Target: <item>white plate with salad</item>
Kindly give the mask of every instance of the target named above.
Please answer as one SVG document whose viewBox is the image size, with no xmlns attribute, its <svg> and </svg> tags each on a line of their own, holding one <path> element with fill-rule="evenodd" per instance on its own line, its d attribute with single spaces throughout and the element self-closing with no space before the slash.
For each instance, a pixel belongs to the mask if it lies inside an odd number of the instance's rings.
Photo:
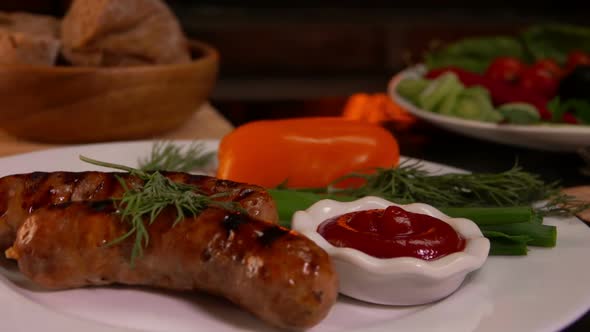
<svg viewBox="0 0 590 332">
<path fill-rule="evenodd" d="M 585 313 L 590 307 L 590 288 L 585 286 L 590 278 L 590 265 L 585 264 L 590 247 L 590 228 L 575 218 L 546 218 L 545 223 L 557 226 L 558 235 L 556 248 L 532 248 L 527 256 L 490 256 L 482 269 L 470 275 L 457 292 L 442 300 L 428 305 L 403 307 L 372 305 L 341 296 L 327 317 L 310 331 L 378 331 L 389 330 L 412 331 L 515 331 L 526 332 L 553 331 L 563 328 Z M 26 280 L 14 269 L 0 268 L 0 300 L 4 305 L 0 316 L 3 330 L 18 331 L 105 331 L 109 332 L 138 331 L 275 331 L 228 302 L 213 297 L 194 293 L 183 294 L 130 287 L 99 287 L 60 291 L 41 290 Z M 136 166 L 139 158 L 149 156 L 153 142 L 143 141 L 123 143 L 84 145 L 49 150 L 2 158 L 0 164 L 0 176 L 35 171 L 73 171 L 96 170 L 100 168 L 79 161 L 79 154 L 101 160 Z M 426 169 L 436 172 L 452 172 L 457 170 L 446 166 L 424 162 Z M 202 141 L 208 151 L 216 151 L 219 141 Z M 190 143 L 185 141 L 177 141 L 181 145 Z"/>
<path fill-rule="evenodd" d="M 574 152 L 579 149 L 590 145 L 590 125 L 579 125 L 544 123 L 522 125 L 501 123 L 493 123 L 485 121 L 474 120 L 428 111 L 417 106 L 411 101 L 401 96 L 397 90 L 400 82 L 405 79 L 423 77 L 426 71 L 425 66 L 416 66 L 404 70 L 393 77 L 388 86 L 388 92 L 391 98 L 412 114 L 439 127 L 468 136 L 498 143 L 541 150 L 551 151 Z"/>
<path fill-rule="evenodd" d="M 468 136 L 499 143 L 542 150 L 561 151 L 572 151 L 590 145 L 590 98 L 587 91 L 590 85 L 590 29 L 586 27 L 558 24 L 531 26 L 514 35 L 472 36 L 456 41 L 428 51 L 423 58 L 424 65 L 419 65 L 402 71 L 391 80 L 388 90 L 391 97 L 414 115 L 437 126 Z"/>
</svg>

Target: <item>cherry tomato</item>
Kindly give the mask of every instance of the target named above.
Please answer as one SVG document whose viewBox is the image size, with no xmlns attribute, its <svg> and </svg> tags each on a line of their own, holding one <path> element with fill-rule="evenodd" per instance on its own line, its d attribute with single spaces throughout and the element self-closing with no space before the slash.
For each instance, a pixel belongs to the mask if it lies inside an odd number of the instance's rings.
<svg viewBox="0 0 590 332">
<path fill-rule="evenodd" d="M 563 115 L 562 119 L 565 123 L 574 124 L 578 124 L 579 122 L 578 120 L 573 114 L 568 112 Z"/>
<path fill-rule="evenodd" d="M 491 79 L 505 82 L 510 83 L 517 83 L 520 79 L 522 74 L 526 68 L 525 64 L 518 59 L 513 57 L 498 57 L 490 64 L 486 71 L 485 75 Z"/>
<path fill-rule="evenodd" d="M 556 61 L 551 59 L 539 59 L 533 66 L 547 71 L 550 72 L 553 77 L 560 78 L 562 77 L 564 73 L 562 69 Z"/>
<path fill-rule="evenodd" d="M 526 89 L 537 93 L 548 98 L 552 98 L 556 96 L 557 91 L 562 73 L 558 65 L 553 60 L 541 60 L 532 66 L 526 69 L 523 73 L 520 82 L 520 86 Z"/>
<path fill-rule="evenodd" d="M 566 70 L 567 72 L 571 72 L 576 67 L 580 65 L 590 65 L 590 54 L 580 51 L 573 51 L 569 53 L 566 65 Z"/>
</svg>

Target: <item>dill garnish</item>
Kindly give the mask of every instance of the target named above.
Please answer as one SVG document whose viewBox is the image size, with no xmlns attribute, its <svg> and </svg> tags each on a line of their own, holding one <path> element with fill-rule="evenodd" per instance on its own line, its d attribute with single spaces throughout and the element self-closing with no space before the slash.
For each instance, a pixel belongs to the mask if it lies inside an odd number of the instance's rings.
<svg viewBox="0 0 590 332">
<path fill-rule="evenodd" d="M 188 172 L 196 169 L 203 168 L 210 164 L 215 155 L 215 152 L 206 152 L 204 145 L 198 142 L 194 142 L 184 149 L 182 146 L 176 145 L 170 142 L 157 142 L 152 146 L 152 150 L 149 157 L 139 160 L 139 169 L 146 171 L 169 171 Z"/>
<path fill-rule="evenodd" d="M 243 208 L 236 202 L 215 200 L 228 194 L 222 193 L 208 195 L 192 185 L 174 182 L 157 171 L 150 172 L 122 165 L 94 160 L 80 155 L 80 160 L 96 165 L 126 171 L 142 180 L 144 184 L 133 187 L 128 186 L 123 178 L 116 176 L 124 190 L 122 198 L 112 199 L 122 220 L 129 223 L 130 227 L 128 232 L 110 242 L 107 246 L 114 245 L 134 235 L 135 239 L 131 254 L 131 264 L 133 264 L 136 258 L 141 257 L 144 249 L 149 243 L 149 237 L 147 226 L 153 223 L 161 212 L 168 207 L 173 207 L 177 213 L 172 227 L 187 217 L 196 216 L 208 207 L 217 207 L 231 211 L 243 212 Z"/>
<path fill-rule="evenodd" d="M 448 173 L 440 175 L 434 175 L 423 169 L 423 165 L 418 161 L 407 161 L 394 168 L 381 168 L 370 174 L 354 173 L 335 181 L 336 183 L 349 178 L 360 178 L 366 181 L 362 187 L 339 189 L 332 186 L 327 187 L 327 193 L 337 193 L 354 197 L 360 197 L 374 195 L 402 204 L 421 202 L 440 207 L 508 207 L 530 205 L 539 201 L 547 201 L 538 211 L 548 214 L 559 214 L 566 215 L 573 214 L 588 207 L 588 205 L 560 192 L 560 188 L 557 182 L 545 183 L 538 175 L 523 171 L 520 166 L 516 166 L 506 171 L 498 173 Z"/>
<path fill-rule="evenodd" d="M 348 178 L 360 178 L 365 180 L 365 185 L 357 188 L 338 188 L 334 185 L 323 188 L 296 189 L 299 191 L 308 191 L 327 194 L 338 194 L 357 198 L 372 195 L 402 204 L 420 202 L 439 207 L 500 207 L 529 206 L 538 202 L 545 201 L 537 211 L 545 215 L 573 215 L 589 207 L 590 205 L 561 192 L 558 182 L 548 183 L 542 180 L 539 175 L 527 172 L 517 165 L 506 171 L 498 173 L 448 173 L 437 175 L 425 170 L 422 161 L 408 160 L 393 168 L 381 168 L 372 173 L 353 173 L 335 181 L 337 183 Z M 171 144 L 155 146 L 152 150 L 151 163 L 157 164 L 159 160 L 170 160 L 167 170 L 179 172 L 181 165 L 189 165 L 193 161 L 203 157 L 203 150 L 193 148 L 181 153 L 181 146 Z"/>
</svg>

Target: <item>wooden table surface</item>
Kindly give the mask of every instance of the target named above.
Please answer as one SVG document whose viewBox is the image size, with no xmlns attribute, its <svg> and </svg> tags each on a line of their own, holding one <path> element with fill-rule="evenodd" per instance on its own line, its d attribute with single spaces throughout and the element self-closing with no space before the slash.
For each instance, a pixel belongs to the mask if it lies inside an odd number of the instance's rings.
<svg viewBox="0 0 590 332">
<path fill-rule="evenodd" d="M 160 139 L 164 140 L 179 139 L 203 139 L 208 138 L 219 139 L 231 131 L 233 127 L 230 122 L 226 119 L 215 109 L 209 104 L 203 104 L 185 124 L 173 131 L 160 136 L 148 137 L 144 139 Z M 37 142 L 32 142 L 16 138 L 0 130 L 0 156 L 6 156 L 50 148 L 65 146 L 65 144 L 48 144 Z"/>
</svg>

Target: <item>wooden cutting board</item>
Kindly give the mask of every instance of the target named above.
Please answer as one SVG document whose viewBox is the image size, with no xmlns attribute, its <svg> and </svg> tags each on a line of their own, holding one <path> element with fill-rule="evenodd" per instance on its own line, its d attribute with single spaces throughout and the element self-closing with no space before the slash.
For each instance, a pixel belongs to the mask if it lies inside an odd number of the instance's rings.
<svg viewBox="0 0 590 332">
<path fill-rule="evenodd" d="M 164 140 L 179 139 L 220 139 L 234 129 L 231 123 L 209 104 L 203 104 L 185 124 L 173 131 L 160 136 L 146 137 L 146 139 L 160 139 Z M 63 144 L 47 144 L 23 140 L 9 135 L 0 129 L 0 156 L 5 156 L 56 147 L 67 146 Z"/>
</svg>

